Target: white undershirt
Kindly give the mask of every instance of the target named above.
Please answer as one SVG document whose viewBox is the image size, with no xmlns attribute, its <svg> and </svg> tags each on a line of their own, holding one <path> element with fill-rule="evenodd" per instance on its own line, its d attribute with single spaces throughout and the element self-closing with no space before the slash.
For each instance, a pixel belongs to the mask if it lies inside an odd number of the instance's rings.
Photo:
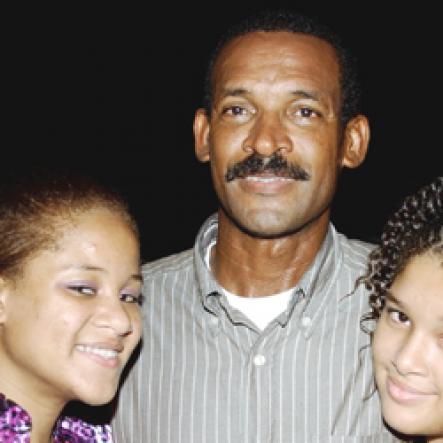
<svg viewBox="0 0 443 443">
<path fill-rule="evenodd" d="M 286 310 L 293 291 L 293 287 L 283 292 L 266 296 L 254 297 L 239 296 L 230 292 L 223 288 L 222 287 L 223 293 L 227 299 L 230 305 L 241 312 L 253 322 L 260 330 L 264 330 L 269 323 Z M 209 270 L 210 268 L 210 255 L 212 248 L 216 243 L 214 240 L 208 247 L 205 256 L 205 262 Z"/>
<path fill-rule="evenodd" d="M 266 296 L 252 297 L 239 296 L 226 291 L 223 287 L 223 292 L 231 306 L 240 311 L 250 319 L 260 330 L 264 330 L 268 324 L 286 310 L 293 291 L 293 288 L 280 293 Z"/>
</svg>

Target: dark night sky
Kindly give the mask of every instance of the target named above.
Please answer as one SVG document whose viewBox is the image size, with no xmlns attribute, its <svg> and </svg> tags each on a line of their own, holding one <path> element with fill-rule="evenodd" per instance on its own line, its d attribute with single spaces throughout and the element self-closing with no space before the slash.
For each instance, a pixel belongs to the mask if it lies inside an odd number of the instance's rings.
<svg viewBox="0 0 443 443">
<path fill-rule="evenodd" d="M 192 122 L 194 110 L 200 105 L 203 77 L 210 50 L 227 25 L 255 8 L 285 3 L 244 1 L 228 3 L 208 2 L 206 6 L 157 6 L 151 10 L 120 5 L 119 9 L 95 11 L 79 10 L 22 11 L 15 16 L 7 44 L 11 52 L 6 89 L 11 98 L 5 125 L 13 131 L 3 149 L 9 153 L 5 168 L 10 171 L 27 169 L 39 165 L 79 169 L 94 175 L 121 190 L 127 198 L 140 224 L 144 259 L 154 259 L 192 246 L 196 232 L 203 220 L 218 207 L 211 185 L 208 167 L 197 162 L 193 153 Z M 441 30 L 436 11 L 423 9 L 388 10 L 354 3 L 352 7 L 329 2 L 330 6 L 292 1 L 291 5 L 299 11 L 313 15 L 337 31 L 358 58 L 363 88 L 364 110 L 371 122 L 372 136 L 368 158 L 363 166 L 342 176 L 332 218 L 340 230 L 353 237 L 375 239 L 386 217 L 403 197 L 442 172 L 441 155 L 442 107 Z"/>
</svg>

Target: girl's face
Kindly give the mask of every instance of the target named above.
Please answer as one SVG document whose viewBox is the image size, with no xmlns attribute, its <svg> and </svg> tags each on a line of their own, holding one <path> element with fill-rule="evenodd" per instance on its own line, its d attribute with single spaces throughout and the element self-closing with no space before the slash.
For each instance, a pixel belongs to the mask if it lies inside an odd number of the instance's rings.
<svg viewBox="0 0 443 443">
<path fill-rule="evenodd" d="M 443 267 L 441 257 L 428 253 L 412 258 L 404 271 L 396 278 L 386 299 L 386 304 L 374 334 L 373 348 L 375 376 L 382 403 L 382 412 L 387 423 L 395 429 L 406 434 L 443 438 Z"/>
<path fill-rule="evenodd" d="M 72 224 L 67 226 L 55 248 L 41 252 L 26 263 L 22 273 L 13 284 L 3 281 L 0 289 L 0 372 L 3 384 L 8 386 L 8 391 L 17 394 L 12 399 L 19 402 L 22 393 L 37 394 L 38 398 L 56 398 L 61 402 L 77 399 L 90 404 L 102 404 L 110 401 L 115 394 L 122 369 L 140 338 L 140 316 L 138 303 L 141 289 L 138 243 L 133 233 L 121 216 L 106 209 L 94 209 L 77 216 Z"/>
</svg>

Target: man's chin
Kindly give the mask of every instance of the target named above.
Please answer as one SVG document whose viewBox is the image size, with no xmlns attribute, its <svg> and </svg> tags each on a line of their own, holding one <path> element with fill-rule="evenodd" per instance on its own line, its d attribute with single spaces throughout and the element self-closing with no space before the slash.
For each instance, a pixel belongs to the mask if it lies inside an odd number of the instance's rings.
<svg viewBox="0 0 443 443">
<path fill-rule="evenodd" d="M 274 219 L 268 216 L 266 217 L 250 217 L 246 220 L 230 218 L 241 231 L 252 237 L 259 239 L 275 239 L 288 236 L 297 231 L 286 223 L 282 223 L 282 221 Z"/>
</svg>

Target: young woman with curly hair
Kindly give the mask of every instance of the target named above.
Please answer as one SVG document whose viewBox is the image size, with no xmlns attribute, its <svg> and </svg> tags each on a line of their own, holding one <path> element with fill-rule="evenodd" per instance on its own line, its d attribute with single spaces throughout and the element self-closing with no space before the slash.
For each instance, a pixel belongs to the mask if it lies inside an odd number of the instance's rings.
<svg viewBox="0 0 443 443">
<path fill-rule="evenodd" d="M 405 199 L 399 210 L 389 219 L 383 231 L 380 246 L 374 250 L 370 256 L 369 271 L 364 281 L 371 292 L 370 303 L 372 310 L 363 320 L 376 320 L 376 327 L 373 336 L 373 353 L 376 384 L 381 398 L 383 416 L 388 425 L 399 432 L 409 436 L 420 436 L 433 443 L 443 442 L 443 177 L 438 177 L 431 183 Z"/>
</svg>

